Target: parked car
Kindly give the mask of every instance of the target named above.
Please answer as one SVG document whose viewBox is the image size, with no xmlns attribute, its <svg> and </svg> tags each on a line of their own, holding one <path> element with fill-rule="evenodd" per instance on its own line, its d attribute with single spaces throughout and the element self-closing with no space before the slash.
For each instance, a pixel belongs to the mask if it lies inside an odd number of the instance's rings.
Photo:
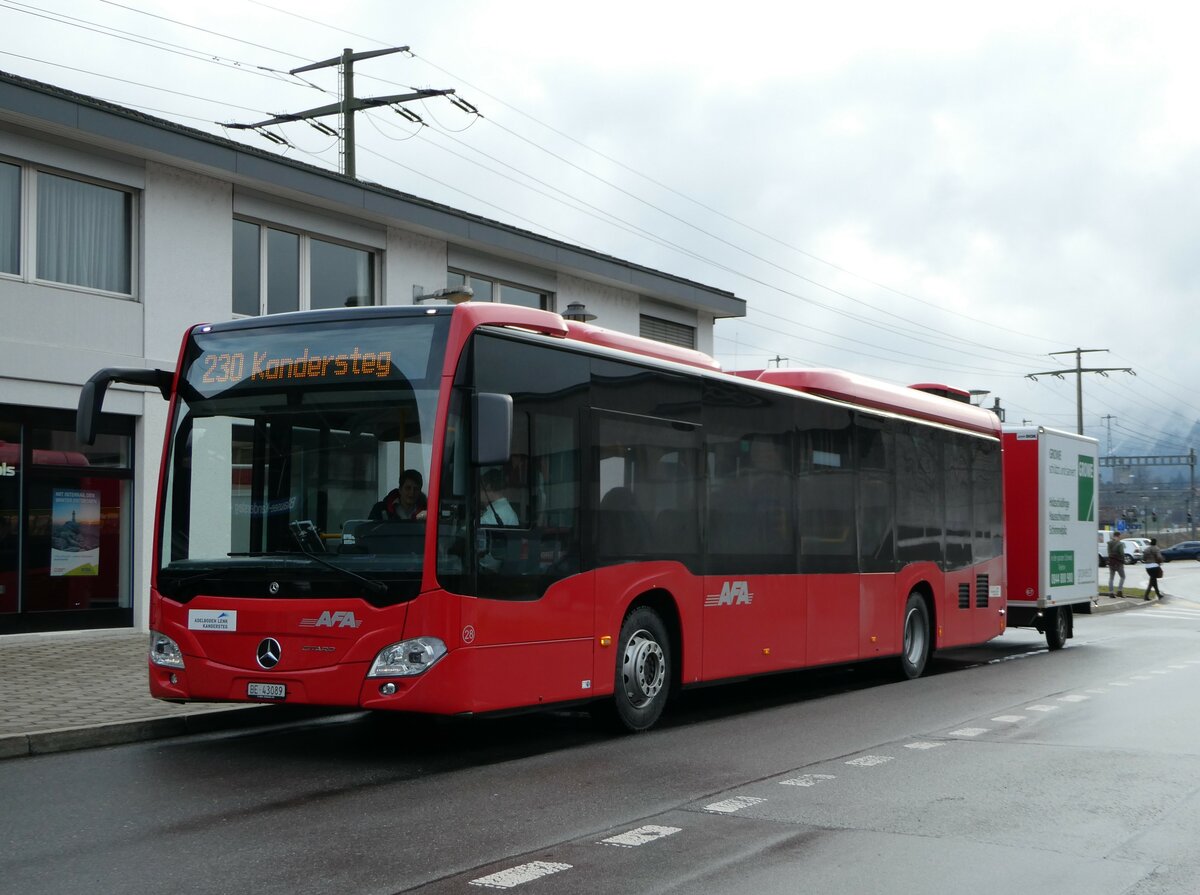
<svg viewBox="0 0 1200 895">
<path fill-rule="evenodd" d="M 1200 560 L 1200 541 L 1190 540 L 1192 541 L 1184 541 L 1162 550 L 1164 560 L 1169 561 L 1179 559 L 1195 559 Z"/>
<path fill-rule="evenodd" d="M 1135 564 L 1143 559 L 1143 549 L 1137 538 L 1129 537 L 1122 537 L 1121 540 L 1124 553 L 1125 564 Z M 1108 530 L 1099 530 L 1098 535 L 1098 550 L 1099 564 L 1102 568 L 1107 566 L 1107 552 L 1108 544 L 1111 539 L 1112 532 Z"/>
</svg>

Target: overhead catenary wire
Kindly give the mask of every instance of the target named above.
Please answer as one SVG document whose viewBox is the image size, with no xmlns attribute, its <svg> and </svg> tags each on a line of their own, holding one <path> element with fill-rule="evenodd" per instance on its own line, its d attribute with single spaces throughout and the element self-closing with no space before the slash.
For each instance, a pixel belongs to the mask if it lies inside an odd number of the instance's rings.
<svg viewBox="0 0 1200 895">
<path fill-rule="evenodd" d="M 274 9 L 278 12 L 290 14 L 291 16 L 291 12 L 286 10 L 282 10 L 277 7 L 273 7 L 269 4 L 265 3 L 257 3 L 257 5 L 265 7 L 265 8 Z M 129 9 L 133 8 L 126 5 L 127 4 L 115 3 L 111 0 L 103 0 L 109 4 L 107 5 Z M 547 229 L 542 225 L 538 224 L 526 217 L 522 217 L 520 220 L 528 221 L 533 224 L 537 227 L 543 229 Z M 315 24 L 319 25 L 323 27 L 332 27 L 328 23 L 320 22 L 314 19 L 311 20 Z M 264 47 L 260 44 L 255 45 L 274 52 L 282 52 L 275 48 L 268 47 Z M 646 176 L 637 172 L 633 169 L 627 166 L 621 165 L 633 173 L 643 177 Z M 759 235 L 769 239 L 773 238 L 770 234 L 759 231 Z M 882 284 L 874 283 L 873 285 L 879 286 L 882 288 L 886 288 L 890 289 L 890 287 L 885 286 Z M 304 59 L 305 57 L 298 56 L 294 54 L 290 54 L 293 58 L 300 59 Z M 689 201 L 696 201 L 686 196 L 680 193 L 681 196 Z M 218 35 L 228 39 L 237 39 L 232 37 L 228 35 Z M 213 101 L 206 98 L 200 97 L 198 98 L 206 102 L 211 102 Z M 489 207 L 497 208 L 499 207 L 492 203 L 484 203 L 489 205 Z M 367 36 L 367 35 L 356 35 L 367 39 L 374 39 Z M 475 201 L 484 201 L 479 196 L 475 196 Z M 857 276 L 851 271 L 847 271 L 843 270 L 842 272 L 848 273 L 851 275 Z M 520 110 L 514 108 L 514 111 L 519 114 L 524 115 Z M 720 214 L 722 213 L 714 209 L 710 209 L 713 213 Z M 783 320 L 787 320 L 791 319 L 780 316 L 779 315 L 778 319 Z M 914 296 L 908 296 L 918 301 L 924 301 L 921 299 L 917 298 Z M 427 64 L 431 64 L 429 60 L 423 59 L 421 60 Z M 614 159 L 612 161 L 616 164 L 620 165 L 623 164 Z M 537 123 L 541 124 L 541 123 L 529 116 L 525 116 L 536 122 Z M 1029 334 L 1020 333 L 1018 334 L 1025 338 Z M 470 196 L 471 194 L 467 192 L 459 190 L 464 194 Z M 823 261 L 823 259 L 816 258 L 816 260 L 821 261 L 821 263 L 828 263 Z M 449 186 L 443 179 L 442 184 L 444 186 Z M 664 185 L 663 184 L 663 188 L 670 190 L 671 188 Z M 797 249 L 794 247 L 790 247 L 794 249 L 793 250 L 802 252 L 802 250 Z M 242 42 L 248 44 L 253 44 L 253 42 L 247 41 Z M 574 139 L 569 136 L 564 134 L 567 139 Z M 602 157 L 604 157 L 604 153 L 597 153 Z M 488 95 L 485 91 L 481 91 L 484 95 Z M 860 279 L 864 279 L 864 281 L 870 282 L 870 281 L 860 277 Z M 214 34 L 218 34 L 218 32 L 209 32 Z M 966 319 L 976 319 L 974 318 L 966 317 Z M 141 10 L 140 10 L 136 10 L 136 11 L 145 13 Z M 773 353 L 775 349 L 771 349 L 771 353 Z M 507 211 L 507 209 L 500 209 L 503 211 Z M 976 320 L 975 322 L 984 322 Z M 137 83 L 135 82 L 126 82 L 129 83 Z M 186 96 L 188 94 L 180 94 Z M 788 352 L 793 354 L 796 352 Z M 503 105 L 508 106 L 508 103 Z M 556 231 L 548 231 L 551 232 L 558 232 Z M 987 325 L 992 326 L 992 323 Z M 305 17 L 300 16 L 301 19 Z M 197 120 L 203 120 L 198 118 L 197 118 Z M 586 145 L 581 143 L 580 143 L 580 145 Z M 160 18 L 166 18 L 164 17 L 157 17 Z M 169 21 L 175 21 L 174 19 Z M 185 22 L 180 24 L 186 24 Z M 98 74 L 97 72 L 92 74 Z M 589 151 L 595 151 L 589 149 Z M 698 203 L 702 205 L 704 203 Z M 834 266 L 836 270 L 836 265 L 834 265 Z M 467 82 L 469 86 L 469 82 Z M 933 306 L 932 304 L 929 306 Z"/>
</svg>

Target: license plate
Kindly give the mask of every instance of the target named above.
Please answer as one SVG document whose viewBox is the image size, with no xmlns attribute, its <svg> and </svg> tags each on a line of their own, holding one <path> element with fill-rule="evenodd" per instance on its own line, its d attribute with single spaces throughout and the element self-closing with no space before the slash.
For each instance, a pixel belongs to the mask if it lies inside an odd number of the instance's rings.
<svg viewBox="0 0 1200 895">
<path fill-rule="evenodd" d="M 286 685 L 279 683 L 264 683 L 248 682 L 247 694 L 249 698 L 276 699 L 286 699 Z"/>
</svg>

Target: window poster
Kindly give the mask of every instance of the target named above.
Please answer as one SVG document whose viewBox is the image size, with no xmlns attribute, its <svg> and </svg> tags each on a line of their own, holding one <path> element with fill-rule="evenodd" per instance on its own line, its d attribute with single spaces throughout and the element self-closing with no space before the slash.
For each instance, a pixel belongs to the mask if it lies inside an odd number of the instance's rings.
<svg viewBox="0 0 1200 895">
<path fill-rule="evenodd" d="M 101 509 L 101 496 L 99 491 L 68 489 L 53 489 L 50 573 L 51 577 L 74 576 L 97 576 L 99 572 L 99 556 Z"/>
</svg>

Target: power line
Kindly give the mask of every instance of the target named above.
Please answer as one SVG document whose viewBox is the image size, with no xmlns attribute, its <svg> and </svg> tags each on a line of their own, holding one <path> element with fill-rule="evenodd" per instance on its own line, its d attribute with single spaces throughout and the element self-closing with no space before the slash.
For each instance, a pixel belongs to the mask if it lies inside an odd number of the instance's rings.
<svg viewBox="0 0 1200 895">
<path fill-rule="evenodd" d="M 1087 349 L 1077 348 L 1069 350 L 1048 353 L 1052 356 L 1067 354 L 1074 354 L 1076 358 L 1076 366 L 1072 369 L 1054 370 L 1027 374 L 1027 378 L 1036 381 L 1039 376 L 1054 376 L 1061 379 L 1065 374 L 1074 373 L 1076 377 L 1077 433 L 1084 434 L 1083 415 L 1082 384 L 1082 372 L 1095 373 L 1105 376 L 1110 372 L 1125 372 L 1135 376 L 1133 369 L 1128 367 L 1120 368 L 1113 367 L 1107 368 L 1082 368 L 1081 359 L 1083 353 L 1107 352 L 1107 349 Z"/>
</svg>

